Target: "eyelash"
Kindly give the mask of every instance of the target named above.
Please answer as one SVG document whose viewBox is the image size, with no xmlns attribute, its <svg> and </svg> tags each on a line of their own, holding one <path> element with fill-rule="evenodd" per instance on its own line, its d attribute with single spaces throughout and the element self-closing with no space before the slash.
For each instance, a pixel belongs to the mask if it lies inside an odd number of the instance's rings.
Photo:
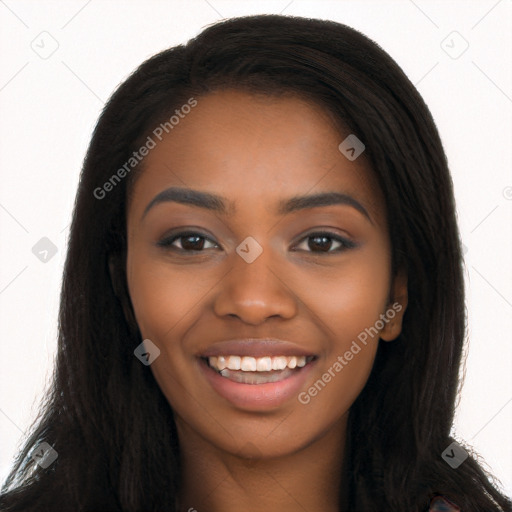
<svg viewBox="0 0 512 512">
<path fill-rule="evenodd" d="M 332 239 L 341 244 L 340 247 L 334 250 L 322 251 L 304 251 L 314 254 L 322 254 L 339 253 L 349 249 L 355 248 L 357 244 L 332 232 L 324 231 L 309 233 L 299 241 L 301 243 L 307 239 L 323 237 Z M 195 253 L 204 252 L 204 249 L 198 250 L 186 250 L 172 245 L 177 239 L 195 236 L 202 239 L 205 239 L 215 244 L 209 237 L 199 232 L 191 231 L 185 231 L 170 235 L 156 243 L 157 246 L 177 252 L 186 253 Z"/>
</svg>

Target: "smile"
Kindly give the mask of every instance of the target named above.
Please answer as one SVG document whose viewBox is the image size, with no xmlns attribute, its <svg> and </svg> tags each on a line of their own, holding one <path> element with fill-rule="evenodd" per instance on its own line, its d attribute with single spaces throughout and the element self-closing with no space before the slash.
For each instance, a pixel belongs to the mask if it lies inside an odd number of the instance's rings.
<svg viewBox="0 0 512 512">
<path fill-rule="evenodd" d="M 260 357 L 229 355 L 220 356 L 200 357 L 202 372 L 216 393 L 238 408 L 249 410 L 267 410 L 277 407 L 296 395 L 304 385 L 310 370 L 316 361 L 317 356 L 264 356 Z"/>
<path fill-rule="evenodd" d="M 303 367 L 312 360 L 315 356 L 265 356 L 261 357 L 241 356 L 232 355 L 230 356 L 215 356 L 207 358 L 208 365 L 222 376 L 235 382 L 254 385 L 280 381 L 289 377 L 293 374 L 294 369 Z"/>
</svg>

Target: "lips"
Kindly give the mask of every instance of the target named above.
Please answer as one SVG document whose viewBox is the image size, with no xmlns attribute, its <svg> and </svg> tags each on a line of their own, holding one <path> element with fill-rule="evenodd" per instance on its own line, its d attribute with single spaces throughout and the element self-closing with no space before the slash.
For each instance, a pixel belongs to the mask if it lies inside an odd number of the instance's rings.
<svg viewBox="0 0 512 512">
<path fill-rule="evenodd" d="M 226 356 L 236 355 L 241 356 L 261 357 L 268 356 L 303 356 L 307 357 L 316 355 L 314 353 L 292 342 L 269 338 L 258 339 L 252 338 L 247 339 L 236 339 L 223 341 L 215 343 L 197 354 L 199 357 Z"/>
<path fill-rule="evenodd" d="M 200 369 L 213 389 L 222 397 L 237 407 L 247 410 L 264 410 L 277 407 L 298 394 L 317 358 L 314 353 L 294 343 L 273 339 L 259 339 L 231 340 L 219 342 L 200 352 L 197 356 L 200 361 Z"/>
</svg>

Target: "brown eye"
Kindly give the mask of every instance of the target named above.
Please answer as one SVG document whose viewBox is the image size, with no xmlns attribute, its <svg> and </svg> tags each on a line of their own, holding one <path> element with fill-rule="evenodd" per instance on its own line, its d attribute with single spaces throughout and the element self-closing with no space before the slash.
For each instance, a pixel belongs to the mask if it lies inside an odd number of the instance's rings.
<svg viewBox="0 0 512 512">
<path fill-rule="evenodd" d="M 320 232 L 318 233 L 313 233 L 303 238 L 301 245 L 306 241 L 308 250 L 305 252 L 324 253 L 340 252 L 357 246 L 355 243 L 336 234 L 331 232 Z M 339 244 L 338 247 L 332 250 L 333 243 L 335 244 Z"/>
<path fill-rule="evenodd" d="M 211 242 L 214 246 L 218 246 L 203 234 L 196 232 L 181 232 L 165 238 L 157 243 L 158 246 L 174 250 L 186 252 L 198 251 L 199 252 L 208 247 L 205 247 L 205 243 Z M 182 247 L 174 245 L 177 240 Z"/>
</svg>

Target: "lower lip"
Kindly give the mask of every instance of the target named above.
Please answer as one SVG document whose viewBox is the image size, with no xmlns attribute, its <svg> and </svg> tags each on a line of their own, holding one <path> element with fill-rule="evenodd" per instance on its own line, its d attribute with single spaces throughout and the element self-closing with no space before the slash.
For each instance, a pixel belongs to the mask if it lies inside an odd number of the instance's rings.
<svg viewBox="0 0 512 512">
<path fill-rule="evenodd" d="M 222 376 L 208 365 L 203 359 L 199 359 L 199 364 L 202 372 L 215 391 L 222 397 L 238 408 L 255 411 L 262 410 L 267 410 L 276 408 L 292 398 L 297 396 L 301 389 L 303 389 L 305 382 L 312 368 L 316 362 L 316 359 L 297 370 L 289 377 L 280 381 L 276 382 L 261 384 L 245 384 L 231 381 L 227 378 Z"/>
</svg>

